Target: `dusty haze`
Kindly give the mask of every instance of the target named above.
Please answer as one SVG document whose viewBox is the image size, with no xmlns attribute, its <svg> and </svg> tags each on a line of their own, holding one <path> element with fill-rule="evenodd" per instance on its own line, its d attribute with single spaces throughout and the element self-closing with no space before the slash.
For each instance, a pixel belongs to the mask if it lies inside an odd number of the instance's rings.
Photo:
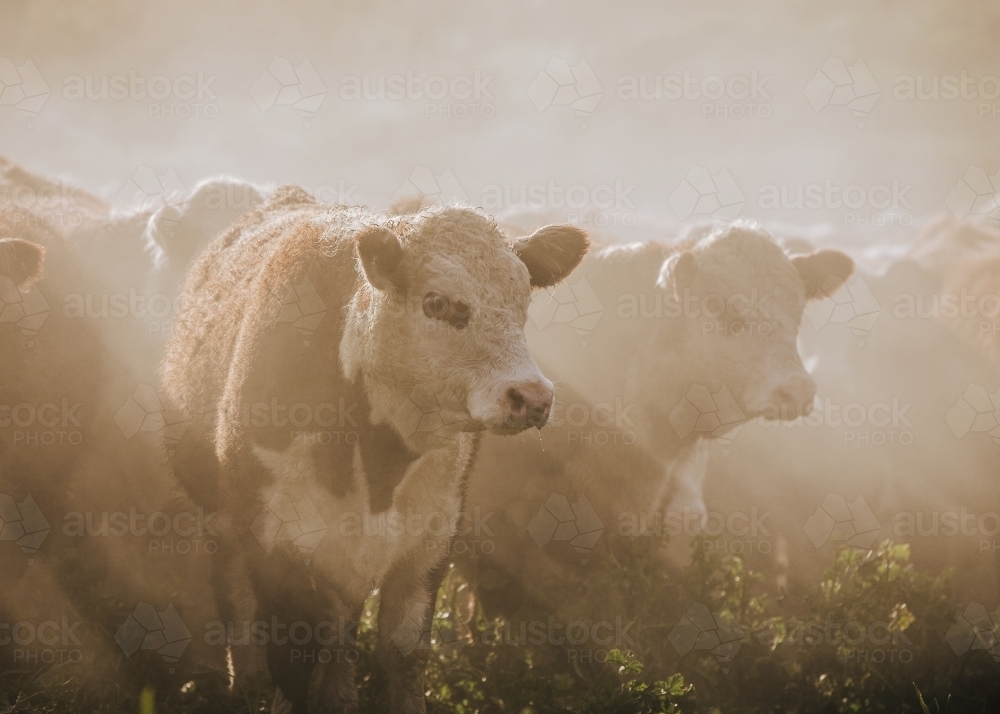
<svg viewBox="0 0 1000 714">
<path fill-rule="evenodd" d="M 1000 297 L 957 325 L 937 315 L 907 316 L 900 295 L 938 297 L 967 290 L 982 298 L 1000 291 L 1000 195 L 1000 4 L 971 2 L 802 3 L 558 2 L 296 2 L 12 2 L 0 9 L 0 154 L 34 173 L 71 182 L 107 201 L 120 218 L 175 203 L 203 179 L 225 173 L 268 190 L 285 183 L 301 184 L 323 201 L 386 209 L 398 198 L 468 202 L 526 233 L 552 221 L 578 224 L 606 243 L 671 239 L 698 223 L 739 218 L 758 221 L 791 252 L 837 247 L 858 264 L 851 292 L 806 315 L 798 337 L 803 362 L 816 381 L 818 404 L 859 405 L 864 412 L 855 426 L 824 416 L 815 424 L 775 425 L 753 420 L 712 446 L 703 495 L 708 512 L 768 511 L 768 551 L 748 555 L 775 589 L 813 583 L 833 552 L 803 526 L 831 496 L 850 504 L 861 496 L 883 538 L 909 541 L 919 566 L 956 568 L 954 600 L 995 609 L 1000 592 L 999 536 L 987 528 L 955 537 L 900 534 L 893 529 L 911 514 L 1000 512 L 1000 432 L 988 433 L 1000 420 L 1000 396 L 984 406 L 978 396 L 1000 394 Z M 135 383 L 154 381 L 163 335 L 149 334 L 127 347 Z M 164 467 L 157 460 L 147 488 L 134 501 L 151 510 L 173 498 Z M 149 275 L 108 265 L 120 290 L 149 291 Z M 170 585 L 177 606 L 208 607 L 200 586 Z M 987 239 L 974 245 L 957 239 L 960 219 L 983 227 Z M 127 85 L 131 76 L 154 83 L 157 99 Z M 34 586 L 24 585 L 8 602 L 30 602 Z M 129 572 L 130 551 L 112 556 L 121 572 Z M 614 321 L 619 303 L 600 304 L 605 321 Z M 947 97 L 948 77 L 958 78 L 958 98 Z M 968 408 L 982 416 L 976 423 L 962 421 Z"/>
</svg>

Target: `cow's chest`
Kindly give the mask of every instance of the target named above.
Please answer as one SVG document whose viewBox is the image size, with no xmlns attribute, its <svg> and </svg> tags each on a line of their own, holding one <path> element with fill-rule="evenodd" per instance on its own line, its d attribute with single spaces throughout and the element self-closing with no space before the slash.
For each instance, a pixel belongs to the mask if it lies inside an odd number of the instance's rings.
<svg viewBox="0 0 1000 714">
<path fill-rule="evenodd" d="M 435 450 L 410 461 L 390 498 L 372 497 L 371 479 L 360 444 L 355 449 L 350 463 L 339 466 L 351 470 L 347 489 L 330 489 L 330 482 L 344 484 L 343 474 L 331 479 L 322 469 L 338 467 L 318 459 L 314 449 L 304 444 L 295 444 L 282 453 L 257 446 L 254 450 L 261 463 L 272 472 L 275 481 L 260 494 L 266 506 L 258 531 L 275 534 L 270 538 L 258 538 L 267 549 L 294 547 L 309 566 L 335 585 L 348 602 L 360 603 L 381 584 L 391 569 L 405 564 L 421 575 L 433 569 L 447 552 L 460 518 L 462 502 L 460 446 Z"/>
</svg>

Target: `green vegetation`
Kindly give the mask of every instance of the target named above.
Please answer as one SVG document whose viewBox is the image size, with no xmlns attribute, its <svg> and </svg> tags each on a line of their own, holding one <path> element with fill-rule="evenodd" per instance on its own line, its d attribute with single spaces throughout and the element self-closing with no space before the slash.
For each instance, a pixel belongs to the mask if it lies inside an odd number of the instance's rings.
<svg viewBox="0 0 1000 714">
<path fill-rule="evenodd" d="M 502 618 L 487 612 L 472 586 L 453 568 L 442 587 L 430 642 L 431 658 L 427 672 L 428 710 L 434 714 L 538 714 L 741 713 L 896 713 L 933 714 L 1000 711 L 1000 667 L 986 651 L 972 647 L 957 657 L 945 637 L 959 614 L 950 597 L 948 572 L 933 576 L 915 570 L 907 546 L 885 542 L 869 552 L 841 549 L 817 586 L 800 598 L 765 595 L 761 576 L 750 571 L 739 557 L 696 547 L 694 560 L 681 578 L 669 578 L 655 559 L 639 551 L 629 554 L 617 571 L 594 576 L 579 601 L 596 601 L 633 623 L 606 648 L 596 634 L 577 649 L 551 637 L 531 638 L 545 629 L 523 628 L 531 609 Z M 0 674 L 0 714 L 19 712 L 161 712 L 267 712 L 269 688 L 264 676 L 234 695 L 227 692 L 223 675 L 212 671 L 185 675 L 183 687 L 158 674 L 131 673 L 134 685 L 94 686 L 69 665 L 29 672 L 13 671 Z M 358 674 L 363 712 L 386 712 L 384 677 L 374 658 L 376 601 L 371 601 L 357 633 Z M 712 613 L 727 648 L 711 649 L 720 640 L 674 629 L 691 602 Z M 575 622 L 594 623 L 597 612 L 571 612 Z"/>
</svg>

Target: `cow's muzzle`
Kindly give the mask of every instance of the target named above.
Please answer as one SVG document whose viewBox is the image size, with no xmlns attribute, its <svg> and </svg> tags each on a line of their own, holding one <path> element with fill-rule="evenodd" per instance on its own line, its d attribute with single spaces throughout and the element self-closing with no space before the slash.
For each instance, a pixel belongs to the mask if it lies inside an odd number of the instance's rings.
<svg viewBox="0 0 1000 714">
<path fill-rule="evenodd" d="M 504 395 L 503 414 L 503 426 L 505 431 L 520 431 L 530 427 L 542 428 L 549 418 L 553 401 L 553 391 L 551 387 L 538 382 L 530 382 L 510 387 Z"/>
</svg>

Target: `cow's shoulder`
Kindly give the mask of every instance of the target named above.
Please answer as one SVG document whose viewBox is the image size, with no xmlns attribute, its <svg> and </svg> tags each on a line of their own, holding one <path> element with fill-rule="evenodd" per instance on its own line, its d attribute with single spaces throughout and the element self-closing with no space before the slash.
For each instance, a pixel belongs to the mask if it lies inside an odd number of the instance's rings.
<svg viewBox="0 0 1000 714">
<path fill-rule="evenodd" d="M 317 343 L 333 343 L 342 329 L 343 309 L 357 288 L 358 278 L 352 241 L 347 240 L 352 224 L 363 219 L 362 211 L 325 206 L 316 202 L 300 188 L 283 186 L 269 200 L 243 216 L 205 249 L 189 271 L 182 293 L 181 306 L 163 369 L 164 384 L 180 407 L 193 414 L 238 406 L 232 402 L 253 367 L 288 368 L 270 362 L 282 356 L 294 358 L 301 333 L 316 334 Z M 225 394 L 229 404 L 219 404 Z"/>
</svg>

